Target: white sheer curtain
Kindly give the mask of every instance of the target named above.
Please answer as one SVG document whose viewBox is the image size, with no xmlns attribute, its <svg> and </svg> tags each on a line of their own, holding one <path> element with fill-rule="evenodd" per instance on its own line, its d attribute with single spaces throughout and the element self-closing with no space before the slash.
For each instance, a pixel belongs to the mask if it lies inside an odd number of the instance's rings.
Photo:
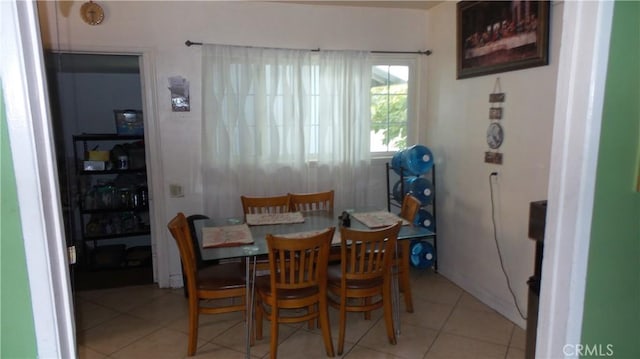
<svg viewBox="0 0 640 359">
<path fill-rule="evenodd" d="M 369 141 L 371 64 L 368 53 L 352 51 L 335 51 L 317 52 L 218 45 L 203 45 L 203 130 L 202 147 L 204 203 L 206 213 L 211 216 L 226 217 L 241 214 L 240 195 L 262 196 L 285 194 L 289 192 L 312 192 L 332 189 L 336 191 L 336 209 L 358 207 L 366 204 L 367 183 L 370 161 Z"/>
</svg>

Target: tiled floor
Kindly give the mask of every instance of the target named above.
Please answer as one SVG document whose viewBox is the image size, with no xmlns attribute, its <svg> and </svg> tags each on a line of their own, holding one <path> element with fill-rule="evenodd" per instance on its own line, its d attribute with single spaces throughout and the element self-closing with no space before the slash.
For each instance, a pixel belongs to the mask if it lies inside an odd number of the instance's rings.
<svg viewBox="0 0 640 359">
<path fill-rule="evenodd" d="M 348 314 L 348 318 L 344 358 L 404 358 L 408 359 L 423 358 L 524 358 L 525 331 L 479 301 L 440 275 L 430 270 L 422 271 L 415 270 L 411 273 L 415 313 L 406 313 L 402 304 L 401 332 L 396 345 L 390 345 L 386 338 L 381 310 L 375 311 L 372 320 L 366 321 L 359 314 Z M 187 346 L 187 301 L 181 289 L 159 289 L 154 286 L 138 286 L 124 288 L 78 292 L 76 296 L 76 312 L 78 353 L 80 358 L 185 358 Z M 245 358 L 244 325 L 241 312 L 218 315 L 201 315 L 197 358 Z M 278 358 L 326 358 L 320 330 L 308 330 L 306 325 L 281 325 Z M 267 321 L 264 329 L 265 337 L 250 349 L 254 358 L 269 358 L 269 326 Z M 337 349 L 338 325 L 337 310 L 330 308 L 333 340 Z"/>
</svg>

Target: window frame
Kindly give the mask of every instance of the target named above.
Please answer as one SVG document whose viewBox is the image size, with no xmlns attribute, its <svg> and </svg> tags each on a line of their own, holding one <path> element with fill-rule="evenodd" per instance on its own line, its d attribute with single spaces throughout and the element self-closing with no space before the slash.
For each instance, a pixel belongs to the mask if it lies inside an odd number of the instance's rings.
<svg viewBox="0 0 640 359">
<path fill-rule="evenodd" d="M 372 68 L 375 66 L 408 66 L 409 70 L 407 102 L 407 144 L 416 143 L 418 138 L 417 132 L 418 126 L 417 122 L 418 104 L 418 78 L 419 74 L 418 63 L 418 54 L 373 54 L 371 58 L 372 64 Z M 370 151 L 371 158 L 388 158 L 393 156 L 396 151 Z"/>
</svg>

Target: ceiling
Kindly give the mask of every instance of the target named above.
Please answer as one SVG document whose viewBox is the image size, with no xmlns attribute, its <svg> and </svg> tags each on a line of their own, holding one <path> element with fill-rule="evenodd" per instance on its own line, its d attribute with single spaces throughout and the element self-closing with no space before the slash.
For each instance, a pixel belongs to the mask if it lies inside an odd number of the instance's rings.
<svg viewBox="0 0 640 359">
<path fill-rule="evenodd" d="M 393 8 L 418 9 L 427 10 L 445 1 L 426 0 L 404 1 L 362 1 L 279 1 L 290 3 L 314 5 L 348 6 L 357 7 L 376 7 Z"/>
</svg>

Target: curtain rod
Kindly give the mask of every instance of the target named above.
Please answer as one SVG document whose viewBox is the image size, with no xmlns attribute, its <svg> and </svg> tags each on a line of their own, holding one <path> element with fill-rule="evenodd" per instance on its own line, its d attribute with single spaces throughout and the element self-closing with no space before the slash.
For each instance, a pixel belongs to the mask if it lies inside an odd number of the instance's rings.
<svg viewBox="0 0 640 359">
<path fill-rule="evenodd" d="M 432 50 L 426 50 L 424 51 L 370 51 L 368 52 L 374 53 L 395 54 L 419 54 L 428 56 L 432 54 Z M 188 40 L 184 42 L 187 47 L 196 46 L 201 46 L 204 44 L 201 42 L 195 42 Z M 311 51 L 318 52 L 322 49 L 318 48 L 316 49 L 312 49 L 308 51 Z M 251 46 L 246 46 L 249 47 Z"/>
</svg>

